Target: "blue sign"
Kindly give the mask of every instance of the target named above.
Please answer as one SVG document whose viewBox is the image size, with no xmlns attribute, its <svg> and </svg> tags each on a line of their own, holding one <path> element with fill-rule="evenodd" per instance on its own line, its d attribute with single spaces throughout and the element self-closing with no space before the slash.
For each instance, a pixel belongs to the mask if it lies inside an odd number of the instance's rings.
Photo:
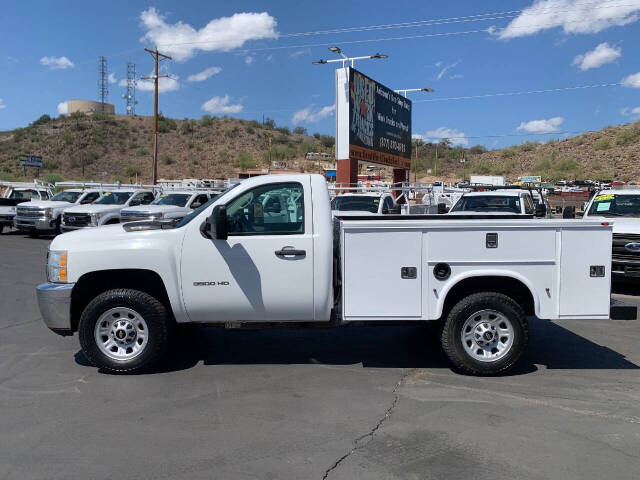
<svg viewBox="0 0 640 480">
<path fill-rule="evenodd" d="M 21 157 L 20 166 L 27 167 L 31 167 L 42 168 L 43 166 L 43 161 L 42 156 L 26 155 L 25 155 Z"/>
</svg>

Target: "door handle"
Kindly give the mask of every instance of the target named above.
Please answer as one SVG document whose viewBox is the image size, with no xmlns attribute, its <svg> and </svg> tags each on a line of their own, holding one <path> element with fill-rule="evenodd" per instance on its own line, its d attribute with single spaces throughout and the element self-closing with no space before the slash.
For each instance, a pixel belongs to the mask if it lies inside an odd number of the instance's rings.
<svg viewBox="0 0 640 480">
<path fill-rule="evenodd" d="M 300 250 L 296 249 L 293 247 L 283 247 L 282 249 L 274 252 L 276 256 L 283 258 L 285 257 L 294 256 L 306 256 L 306 251 L 304 250 Z"/>
</svg>

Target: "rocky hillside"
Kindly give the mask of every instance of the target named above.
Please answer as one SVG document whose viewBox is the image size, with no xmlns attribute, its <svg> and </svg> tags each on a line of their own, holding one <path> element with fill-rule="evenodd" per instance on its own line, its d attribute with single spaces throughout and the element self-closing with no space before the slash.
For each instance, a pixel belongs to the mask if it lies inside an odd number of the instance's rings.
<svg viewBox="0 0 640 480">
<path fill-rule="evenodd" d="M 487 151 L 481 146 L 472 147 L 464 151 L 467 160 L 465 173 L 504 175 L 512 181 L 523 175 L 540 175 L 544 180 L 553 181 L 563 179 L 612 179 L 626 181 L 640 181 L 640 122 L 613 127 L 608 127 L 603 130 L 561 140 L 553 140 L 543 144 L 538 142 L 526 142 L 503 149 Z M 447 149 L 439 156 L 443 159 L 438 163 L 439 173 L 450 178 L 461 178 L 462 173 L 460 161 L 462 150 Z M 427 144 L 427 153 L 420 158 L 419 167 L 428 167 L 433 169 L 434 161 L 433 145 Z"/>
<path fill-rule="evenodd" d="M 152 117 L 98 116 L 74 115 L 53 120 L 44 115 L 28 127 L 0 133 L 0 180 L 32 179 L 36 170 L 29 168 L 25 174 L 19 164 L 19 156 L 24 154 L 41 155 L 44 160 L 44 167 L 40 173 L 41 178 L 52 180 L 62 179 L 130 182 L 138 177 L 144 182 L 150 182 L 152 167 Z M 236 176 L 239 171 L 249 168 L 269 166 L 270 160 L 285 168 L 313 170 L 316 163 L 303 161 L 307 152 L 332 152 L 333 138 L 325 135 L 308 136 L 303 128 L 292 132 L 287 128 L 278 128 L 271 120 L 264 123 L 227 118 L 205 116 L 198 120 L 177 120 L 161 117 L 159 123 L 159 149 L 158 178 L 224 178 Z"/>
</svg>

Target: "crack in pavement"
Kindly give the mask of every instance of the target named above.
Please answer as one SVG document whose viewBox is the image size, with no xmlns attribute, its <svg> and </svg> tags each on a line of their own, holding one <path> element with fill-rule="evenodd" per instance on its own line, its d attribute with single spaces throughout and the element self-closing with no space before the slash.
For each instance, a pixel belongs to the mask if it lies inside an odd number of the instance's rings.
<svg viewBox="0 0 640 480">
<path fill-rule="evenodd" d="M 385 411 L 383 416 L 378 421 L 367 433 L 356 438 L 352 441 L 353 447 L 346 453 L 340 457 L 327 469 L 322 477 L 322 480 L 326 480 L 332 471 L 336 469 L 342 462 L 352 455 L 358 450 L 366 446 L 372 439 L 376 433 L 389 418 L 396 407 L 399 400 L 399 395 L 398 391 L 405 381 L 416 369 L 412 369 L 401 376 L 394 386 L 392 393 L 394 396 L 392 403 Z"/>
</svg>

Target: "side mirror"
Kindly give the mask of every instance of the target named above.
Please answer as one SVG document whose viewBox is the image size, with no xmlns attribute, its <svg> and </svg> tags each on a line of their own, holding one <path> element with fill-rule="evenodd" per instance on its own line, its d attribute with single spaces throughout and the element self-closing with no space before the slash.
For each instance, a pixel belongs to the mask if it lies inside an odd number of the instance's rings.
<svg viewBox="0 0 640 480">
<path fill-rule="evenodd" d="M 203 205 L 199 202 L 193 202 L 190 207 L 190 208 L 195 210 L 196 209 L 202 206 Z"/>
<path fill-rule="evenodd" d="M 141 205 L 141 201 L 139 199 L 135 199 L 130 202 L 129 206 L 137 206 Z"/>
<path fill-rule="evenodd" d="M 535 216 L 541 218 L 546 216 L 546 205 L 543 203 L 539 203 L 541 204 L 536 205 L 535 214 Z"/>
<path fill-rule="evenodd" d="M 437 206 L 437 214 L 446 214 L 448 211 L 447 205 L 444 203 L 439 203 Z"/>
<path fill-rule="evenodd" d="M 206 238 L 213 239 L 226 240 L 228 237 L 228 226 L 227 221 L 226 206 L 222 205 L 214 207 L 211 215 L 205 219 L 205 221 L 201 224 L 200 229 L 201 234 Z"/>
</svg>

